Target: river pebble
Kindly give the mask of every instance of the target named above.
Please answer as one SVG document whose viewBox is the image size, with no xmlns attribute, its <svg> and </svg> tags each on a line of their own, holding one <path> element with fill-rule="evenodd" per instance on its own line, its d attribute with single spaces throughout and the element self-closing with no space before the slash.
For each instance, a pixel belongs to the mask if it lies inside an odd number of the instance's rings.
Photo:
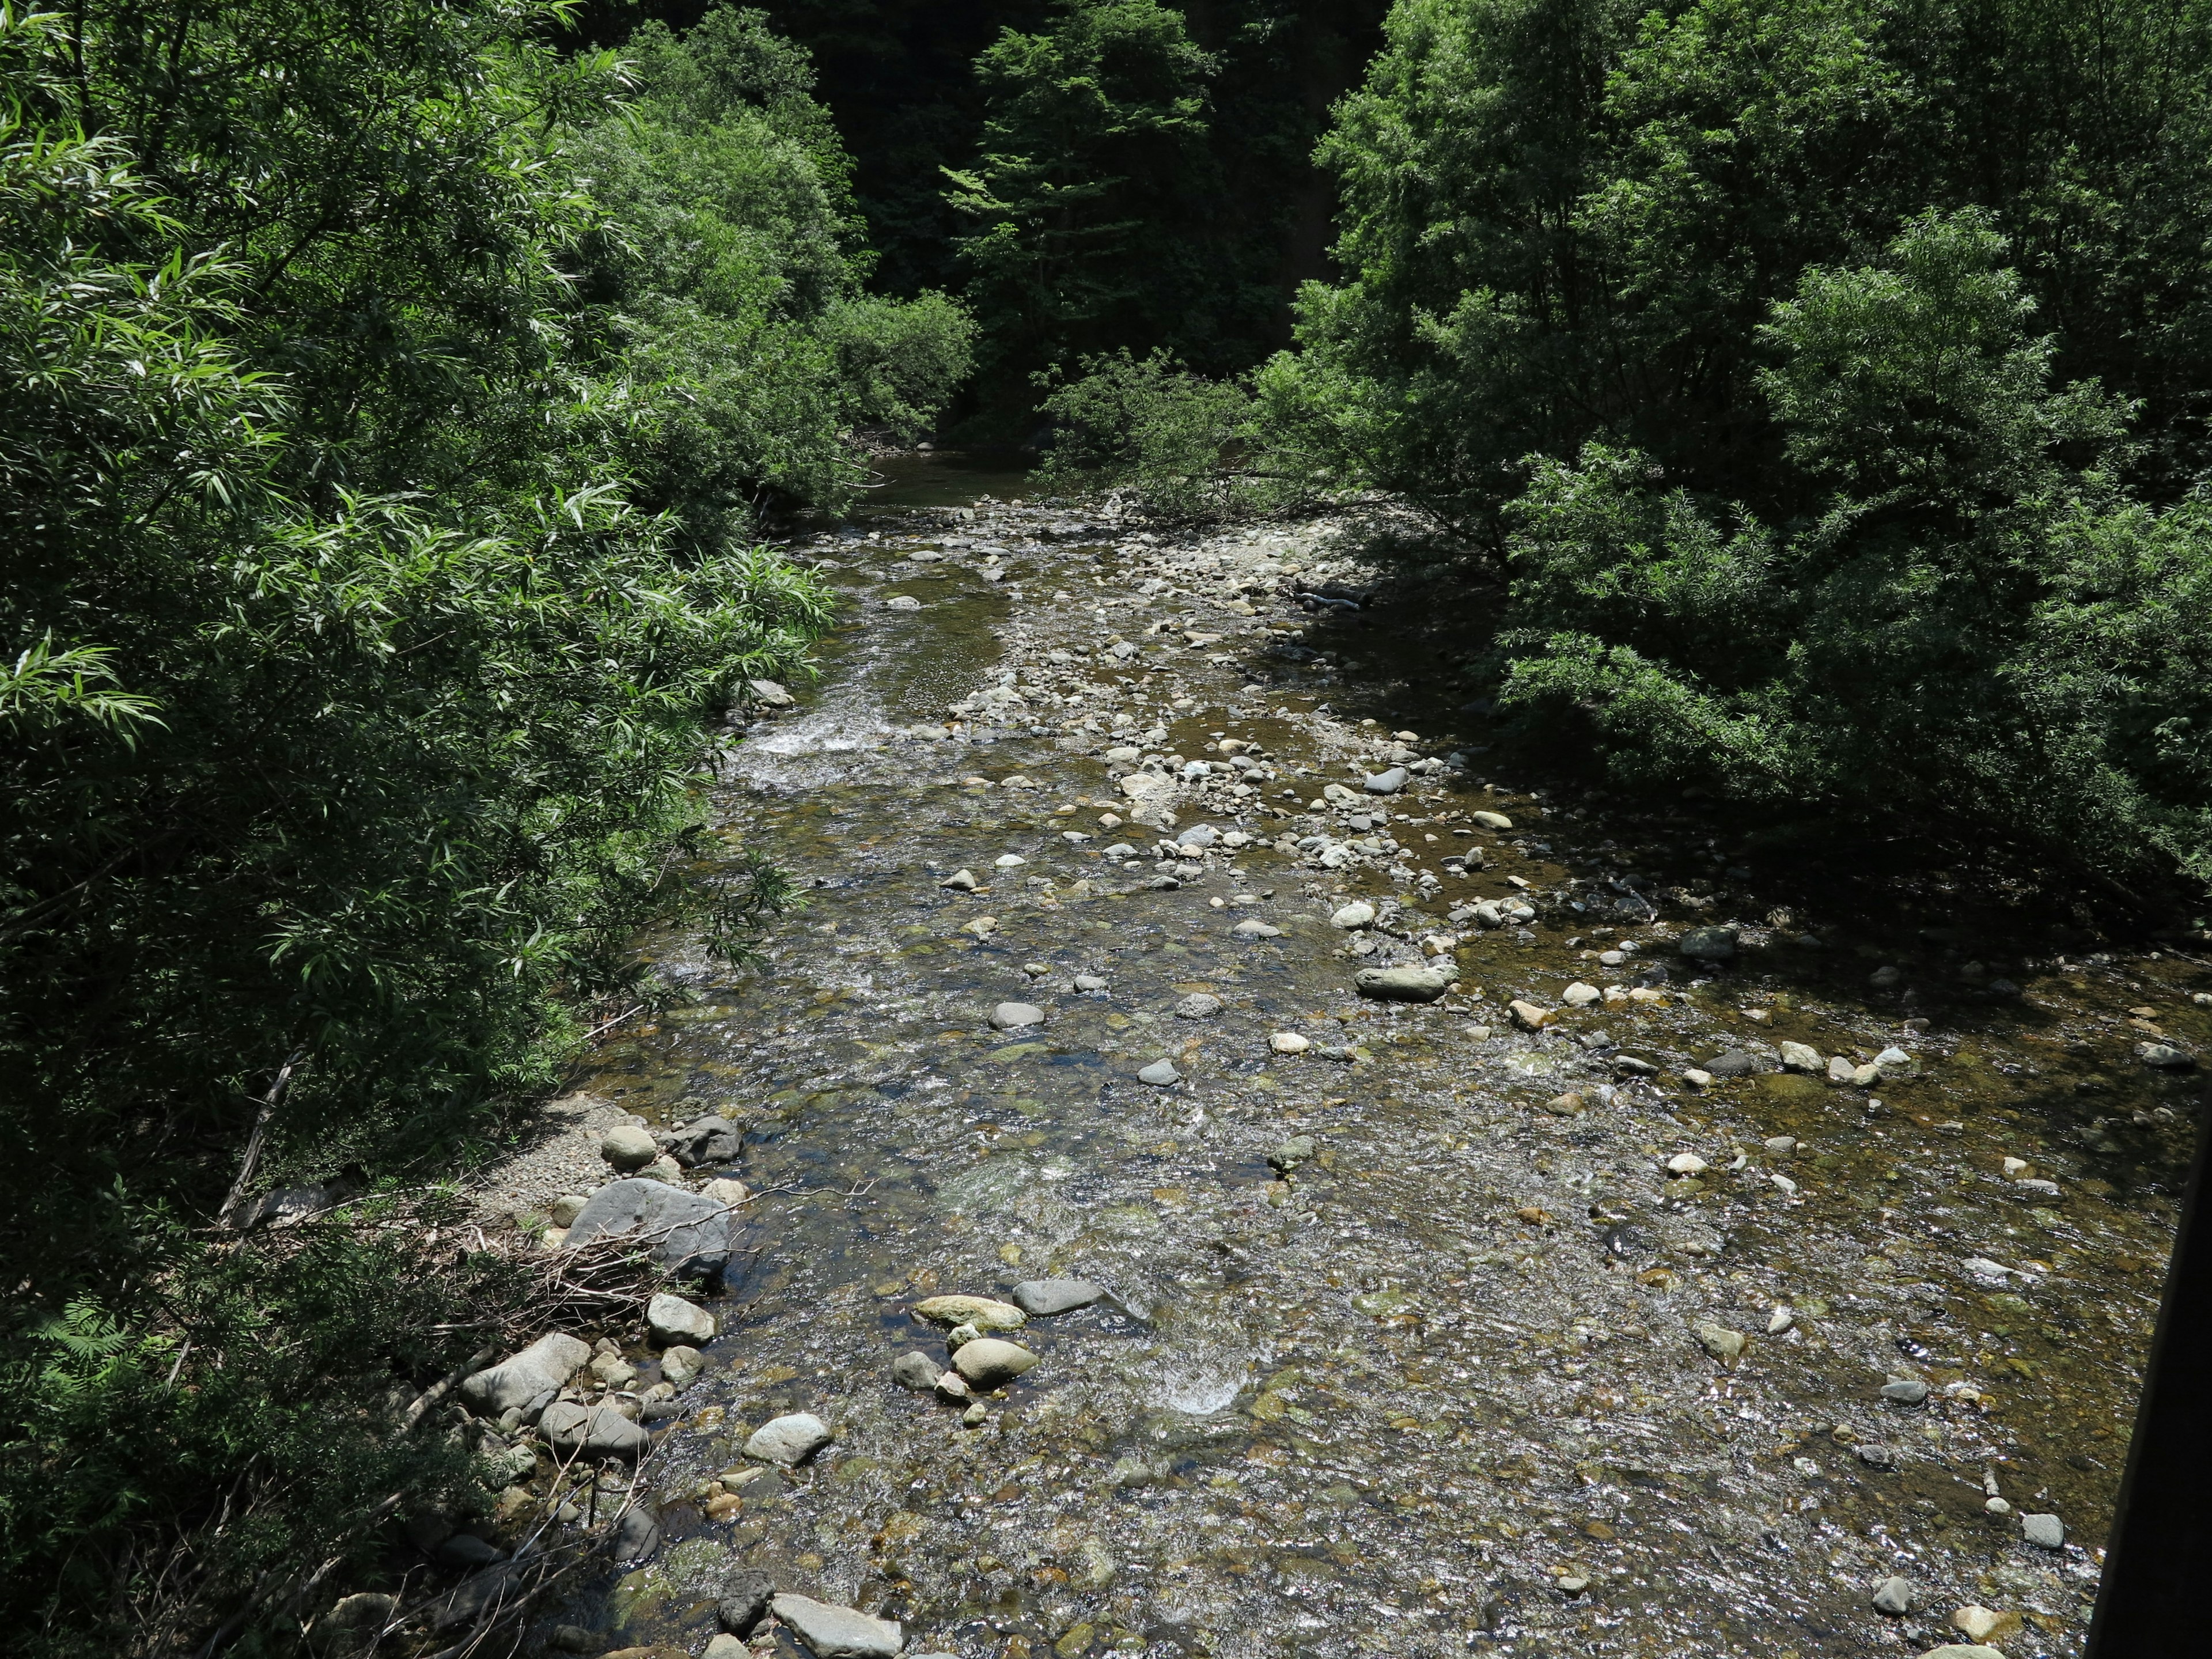
<svg viewBox="0 0 2212 1659">
<path fill-rule="evenodd" d="M 1915 1599 L 1914 1587 L 1910 1580 L 1901 1576 L 1893 1576 L 1883 1580 L 1875 1587 L 1871 1600 L 1876 1611 L 1895 1617 L 1904 1616 L 1912 1610 Z"/>
<path fill-rule="evenodd" d="M 832 1440 L 831 1431 L 820 1418 L 810 1413 L 795 1413 L 775 1418 L 755 1431 L 744 1443 L 744 1456 L 790 1468 L 800 1464 Z"/>
<path fill-rule="evenodd" d="M 1025 1280 L 1012 1287 L 1012 1298 L 1027 1316 L 1046 1317 L 1072 1311 L 1100 1301 L 1108 1292 L 1103 1285 L 1078 1279 Z"/>
<path fill-rule="evenodd" d="M 1038 1355 L 1019 1345 L 995 1338 L 980 1337 L 962 1344 L 952 1358 L 955 1368 L 971 1388 L 988 1389 L 997 1388 L 1026 1372 L 1037 1363 Z"/>
<path fill-rule="evenodd" d="M 900 1623 L 881 1620 L 850 1608 L 789 1593 L 779 1593 L 773 1597 L 772 1610 L 777 1620 L 794 1632 L 818 1659 L 896 1659 L 905 1644 Z"/>
</svg>

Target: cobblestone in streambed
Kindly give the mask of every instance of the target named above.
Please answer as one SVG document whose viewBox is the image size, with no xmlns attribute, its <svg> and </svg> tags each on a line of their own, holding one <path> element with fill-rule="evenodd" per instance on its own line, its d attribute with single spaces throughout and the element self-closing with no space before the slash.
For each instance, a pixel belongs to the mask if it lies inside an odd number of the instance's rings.
<svg viewBox="0 0 2212 1659">
<path fill-rule="evenodd" d="M 757 1189 L 688 1416 L 651 1467 L 665 1502 L 660 1550 L 578 1613 L 617 1645 L 705 1646 L 726 1577 L 765 1569 L 781 1589 L 903 1621 L 909 1650 L 957 1655 L 1838 1655 L 1935 1647 L 1969 1603 L 1996 1611 L 2011 1656 L 2079 1651 L 2197 1114 L 2194 1076 L 2141 1065 L 2135 1043 L 2203 1040 L 2196 965 L 2176 957 L 1974 963 L 1971 938 L 1858 939 L 1814 915 L 1769 917 L 1677 827 L 1642 845 L 1567 805 L 1516 793 L 1458 745 L 1326 712 L 1347 685 L 1287 588 L 1362 586 L 1316 528 L 1188 542 L 1106 532 L 1075 512 L 981 503 L 969 517 L 890 511 L 809 546 L 854 601 L 818 686 L 741 744 L 721 806 L 732 842 L 767 849 L 811 889 L 756 974 L 733 975 L 659 946 L 699 1003 L 603 1048 L 579 1089 L 663 1126 L 712 1110 L 746 1126 L 737 1174 Z M 921 1300 L 1050 1279 L 1095 1281 L 1103 1298 L 1004 1331 L 1039 1362 L 974 1407 L 894 1380 L 900 1354 L 951 1359 Z M 748 1434 L 797 1411 L 824 1419 L 835 1444 L 798 1469 L 737 1481 Z M 1355 970 L 1446 961 L 1458 980 L 1425 1005 L 1359 997 Z M 1860 1071 L 1899 1049 L 1863 1086 L 1781 1066 L 1785 1042 Z M 1684 957 L 1683 933 L 1734 923 L 1732 959 Z M 1485 927 L 1472 905 L 1523 902 L 1534 922 Z M 2024 1513 L 2061 1516 L 2062 1548 L 2026 1541 Z M 1158 845 L 1204 823 L 1213 844 L 1168 859 Z M 993 1029 L 1000 1003 L 1042 1008 L 1043 1024 Z M 1892 1577 L 1911 1581 L 1910 1613 L 1875 1607 Z M 1365 927 L 1331 921 L 1353 899 L 1376 908 Z M 1414 767 L 1395 794 L 1365 789 L 1390 767 Z M 1182 1080 L 1156 1088 L 1137 1073 L 1164 1058 Z"/>
</svg>

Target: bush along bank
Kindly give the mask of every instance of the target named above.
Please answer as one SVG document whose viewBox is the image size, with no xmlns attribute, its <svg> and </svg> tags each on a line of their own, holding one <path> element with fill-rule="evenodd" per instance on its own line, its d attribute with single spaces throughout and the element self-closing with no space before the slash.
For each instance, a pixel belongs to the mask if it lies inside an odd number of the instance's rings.
<svg viewBox="0 0 2212 1659">
<path fill-rule="evenodd" d="M 774 869 L 746 858 L 702 875 L 700 788 L 722 719 L 803 665 L 834 606 L 819 582 L 751 539 L 763 510 L 846 498 L 858 475 L 855 425 L 921 423 L 963 372 L 966 321 L 948 302 L 876 303 L 803 58 L 747 16 L 657 37 L 630 63 L 556 52 L 562 9 L 400 4 L 87 5 L 69 15 L 0 11 L 7 100 L 0 142 L 0 1146 L 23 1178 L 0 1224 L 9 1294 L 0 1323 L 0 1613 L 27 1652 L 284 1650 L 330 1597 L 384 1559 L 414 1513 L 470 1513 L 502 1487 L 501 1457 L 441 1413 L 475 1356 L 538 1334 L 549 1292 L 538 1271 L 480 1238 L 450 1193 L 600 1022 L 672 995 L 634 953 L 641 929 L 684 926 L 732 955 L 784 897 Z M 714 166 L 666 142 L 681 125 Z"/>
</svg>

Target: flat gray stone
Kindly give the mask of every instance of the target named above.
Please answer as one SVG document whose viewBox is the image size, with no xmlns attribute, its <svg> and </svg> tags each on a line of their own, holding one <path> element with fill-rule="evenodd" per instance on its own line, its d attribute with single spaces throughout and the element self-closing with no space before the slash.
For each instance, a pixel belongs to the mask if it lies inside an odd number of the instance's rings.
<svg viewBox="0 0 2212 1659">
<path fill-rule="evenodd" d="M 551 1332 L 497 1364 L 471 1375 L 460 1384 L 461 1397 L 481 1413 L 496 1417 L 508 1410 L 520 1407 L 544 1395 L 557 1392 L 592 1356 L 591 1346 L 576 1337 Z"/>
<path fill-rule="evenodd" d="M 917 1350 L 900 1355 L 891 1364 L 892 1378 L 902 1386 L 914 1391 L 927 1392 L 934 1388 L 942 1370 L 927 1353 Z"/>
<path fill-rule="evenodd" d="M 1047 1018 L 1044 1011 L 1034 1005 L 1009 1001 L 996 1005 L 989 1017 L 989 1023 L 994 1029 L 1002 1030 L 1015 1030 L 1043 1024 Z"/>
<path fill-rule="evenodd" d="M 1880 1391 L 1883 1398 L 1894 1402 L 1908 1405 L 1918 1405 L 1925 1401 L 1929 1393 L 1929 1384 L 1921 1379 L 1901 1378 L 1890 1380 L 1883 1385 Z"/>
<path fill-rule="evenodd" d="M 1175 1006 L 1174 1012 L 1177 1018 L 1188 1019 L 1201 1019 L 1212 1018 L 1221 1012 L 1224 1006 L 1219 998 L 1206 993 L 1193 993 L 1183 997 Z"/>
<path fill-rule="evenodd" d="M 1731 960 L 1737 955 L 1739 936 L 1735 929 L 1723 927 L 1703 927 L 1688 930 L 1678 939 L 1677 947 L 1681 955 L 1698 960 L 1714 962 Z"/>
<path fill-rule="evenodd" d="M 647 1304 L 647 1317 L 649 1336 L 653 1345 L 663 1348 L 678 1345 L 698 1345 L 712 1340 L 717 1330 L 712 1315 L 682 1297 L 665 1292 L 655 1294 Z"/>
<path fill-rule="evenodd" d="M 1255 918 L 1238 922 L 1231 930 L 1234 935 L 1247 938 L 1273 938 L 1280 936 L 1284 930 Z"/>
<path fill-rule="evenodd" d="M 2155 1069 L 2177 1070 L 2192 1069 L 2196 1063 L 2193 1057 L 2171 1044 L 2154 1042 L 2143 1042 L 2136 1044 L 2136 1054 L 2142 1063 Z"/>
<path fill-rule="evenodd" d="M 786 1593 L 775 1595 L 771 1605 L 775 1619 L 792 1630 L 819 1659 L 896 1659 L 903 1646 L 903 1632 L 898 1622 L 878 1620 L 854 1609 Z"/>
<path fill-rule="evenodd" d="M 1182 1075 L 1170 1059 L 1163 1059 L 1141 1068 L 1137 1074 L 1139 1080 L 1154 1086 L 1164 1087 L 1169 1086 L 1181 1080 Z"/>
<path fill-rule="evenodd" d="M 1426 968 L 1406 967 L 1360 969 L 1354 975 L 1354 986 L 1359 994 L 1374 999 L 1405 1002 L 1425 1003 L 1437 1000 L 1456 982 L 1456 975 Z"/>
<path fill-rule="evenodd" d="M 2045 1549 L 2056 1550 L 2064 1547 L 2065 1532 L 2060 1518 L 2054 1514 L 2039 1513 L 2022 1516 L 2022 1533 L 2027 1542 Z"/>
<path fill-rule="evenodd" d="M 1219 833 L 1212 824 L 1198 823 L 1183 830 L 1176 838 L 1176 845 L 1188 849 L 1202 850 L 1214 847 L 1220 840 Z"/>
<path fill-rule="evenodd" d="M 1751 1054 L 1740 1050 L 1730 1050 L 1704 1063 L 1701 1068 L 1714 1078 L 1736 1078 L 1753 1074 L 1764 1069 L 1759 1060 Z"/>
<path fill-rule="evenodd" d="M 1365 775 L 1364 786 L 1367 793 L 1386 796 L 1397 793 L 1404 788 L 1409 778 L 1408 771 L 1403 766 L 1395 766 L 1382 773 Z"/>
<path fill-rule="evenodd" d="M 665 1271 L 676 1275 L 714 1276 L 726 1264 L 730 1245 L 730 1219 L 728 1209 L 708 1198 L 655 1180 L 633 1178 L 615 1182 L 596 1192 L 567 1231 L 565 1244 L 573 1249 L 597 1237 L 637 1235 L 649 1243 L 652 1259 Z"/>
<path fill-rule="evenodd" d="M 610 1457 L 636 1458 L 651 1445 L 648 1432 L 611 1405 L 587 1407 L 574 1402 L 557 1401 L 545 1408 L 537 1425 L 554 1451 L 574 1453 L 588 1459 Z"/>
<path fill-rule="evenodd" d="M 1028 1316 L 1042 1317 L 1068 1312 L 1095 1303 L 1108 1294 L 1104 1286 L 1086 1280 L 1068 1279 L 1031 1280 L 1016 1285 L 1011 1293 L 1012 1301 Z"/>
<path fill-rule="evenodd" d="M 809 1413 L 791 1413 L 771 1420 L 755 1431 L 745 1443 L 743 1453 L 748 1457 L 787 1467 L 797 1466 L 831 1441 L 831 1432 L 817 1416 Z"/>
<path fill-rule="evenodd" d="M 1880 1612 L 1893 1616 L 1904 1616 L 1911 1611 L 1914 1601 L 1913 1587 L 1911 1581 L 1900 1576 L 1893 1576 L 1881 1582 L 1872 1595 L 1872 1605 Z"/>
</svg>

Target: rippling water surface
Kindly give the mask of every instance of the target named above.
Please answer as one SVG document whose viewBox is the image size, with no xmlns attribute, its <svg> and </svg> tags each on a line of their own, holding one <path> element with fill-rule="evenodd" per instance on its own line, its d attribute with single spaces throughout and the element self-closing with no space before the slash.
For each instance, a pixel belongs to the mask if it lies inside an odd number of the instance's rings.
<svg viewBox="0 0 2212 1659">
<path fill-rule="evenodd" d="M 915 737 L 1009 667 L 1048 665 L 1167 727 L 1163 750 L 1195 756 L 1217 732 L 1251 740 L 1304 796 L 1375 738 L 1316 708 L 1356 692 L 1257 629 L 1308 619 L 1263 597 L 1259 613 L 1175 609 L 1229 632 L 1212 647 L 1144 636 L 1141 613 L 1093 610 L 1148 577 L 1152 551 L 1071 528 L 1050 511 L 944 513 L 1017 481 L 943 458 L 903 470 L 866 516 L 808 546 L 854 602 L 816 687 L 737 748 L 718 806 L 732 840 L 769 851 L 809 888 L 757 973 L 730 974 L 660 947 L 699 1003 L 605 1048 L 581 1085 L 660 1123 L 717 1110 L 749 1126 L 738 1174 L 765 1194 L 750 1210 L 696 1407 L 652 1466 L 666 1503 L 660 1552 L 572 1609 L 617 1645 L 704 1645 L 721 1576 L 739 1565 L 906 1623 L 910 1649 L 963 1655 L 1845 1655 L 1935 1646 L 1957 1607 L 1989 1607 L 2008 1656 L 2079 1651 L 2188 1152 L 2198 1085 L 2132 1059 L 2147 1028 L 2189 1044 L 2206 1030 L 2195 963 L 2168 954 L 1966 967 L 1978 940 L 1901 924 L 1886 933 L 1731 915 L 1728 872 L 1708 913 L 1659 902 L 1656 927 L 1612 877 L 1708 863 L 1692 830 L 1663 845 L 1467 770 L 1393 802 L 1409 867 L 1437 871 L 1475 808 L 1510 814 L 1489 868 L 1425 894 L 1372 868 L 1321 872 L 1257 846 L 1166 890 L 1099 856 L 1115 803 L 1097 735 L 1060 739 L 1082 697 L 1027 725 Z M 894 1356 L 945 1349 L 914 1302 L 1061 1275 L 1100 1281 L 1109 1298 L 1021 1334 L 1042 1359 L 966 1428 L 957 1410 L 891 1382 Z M 1509 895 L 1510 874 L 1563 901 L 1534 929 L 1465 933 L 1458 995 L 1428 1007 L 1362 1003 L 1329 912 L 1352 894 L 1402 900 L 1414 936 L 1472 898 Z M 1928 1075 L 1869 1091 L 1773 1070 L 1692 1091 L 1679 1073 L 1723 1048 L 1790 1040 L 1861 1057 L 1903 1042 Z M 1663 1003 L 1601 1006 L 1519 1034 L 1504 1003 L 1611 976 L 1592 955 L 1627 941 L 1672 970 Z M 832 1450 L 706 1513 L 750 1427 L 799 1409 L 836 1428 Z M 1667 939 L 1701 919 L 1747 921 L 1743 960 L 1693 977 Z M 2036 1549 L 1989 1492 L 2064 1521 L 2068 1547 Z M 1273 836 L 1308 808 L 1270 787 L 1246 802 L 1245 826 Z M 1901 1620 L 1872 1609 L 1872 1586 L 1893 1572 L 1914 1581 L 1919 1606 Z M 1045 1006 L 1044 1026 L 997 1033 L 985 1017 L 1008 999 Z M 1282 1030 L 1352 1051 L 1345 1062 L 1270 1052 Z M 1270 1161 L 1295 1134 L 1316 1148 L 1285 1180 Z M 1162 1091 L 1133 1073 L 1165 1056 L 1187 1079 Z M 1218 1018 L 1174 1017 L 1194 990 L 1224 1000 Z M 1927 1404 L 1885 1401 L 1890 1378 L 1926 1381 Z M 1717 1358 L 1699 1328 L 1743 1335 L 1740 1358 Z M 972 896 L 938 885 L 963 866 L 986 882 Z M 1131 662 L 1098 650 L 1117 634 L 1146 646 Z M 1647 1083 L 1616 1065 L 1626 1051 L 1658 1066 Z M 1918 995 L 1868 984 L 1888 963 Z"/>
</svg>

